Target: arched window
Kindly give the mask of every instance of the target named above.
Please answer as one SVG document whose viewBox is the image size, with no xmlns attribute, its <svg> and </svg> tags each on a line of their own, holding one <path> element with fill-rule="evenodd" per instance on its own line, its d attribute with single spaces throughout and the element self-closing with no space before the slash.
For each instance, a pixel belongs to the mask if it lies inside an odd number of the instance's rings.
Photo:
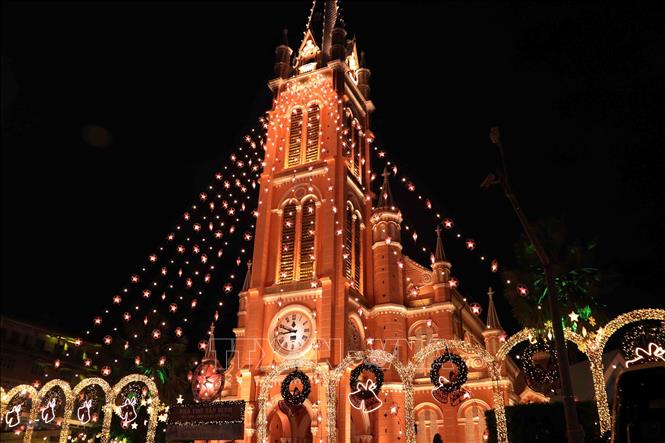
<svg viewBox="0 0 665 443">
<path fill-rule="evenodd" d="M 353 279 L 356 289 L 359 290 L 361 289 L 361 258 L 362 254 L 361 249 L 361 241 L 360 218 L 356 215 L 353 219 L 354 224 L 353 241 L 353 254 L 354 270 Z"/>
<path fill-rule="evenodd" d="M 353 273 L 352 263 L 353 259 L 353 205 L 348 204 L 346 208 L 345 218 L 344 241 L 344 250 L 343 254 L 344 264 L 344 276 L 348 279 L 352 279 Z"/>
<path fill-rule="evenodd" d="M 300 280 L 313 278 L 314 273 L 315 248 L 316 212 L 316 203 L 313 199 L 309 199 L 303 206 L 300 234 L 300 249 L 299 278 Z"/>
<path fill-rule="evenodd" d="M 277 282 L 284 283 L 314 278 L 316 221 L 316 214 L 317 204 L 315 198 L 309 197 L 304 202 L 302 206 L 293 202 L 286 205 L 282 212 L 280 255 Z"/>
<path fill-rule="evenodd" d="M 439 432 L 443 432 L 443 416 L 440 410 L 435 410 L 433 405 L 427 405 L 422 407 L 416 411 L 416 425 L 417 429 L 416 440 L 417 443 L 430 443 L 434 441 Z"/>
<path fill-rule="evenodd" d="M 462 419 L 465 430 L 465 443 L 483 443 L 484 441 L 483 435 L 484 435 L 486 429 L 485 412 L 486 408 L 479 401 L 472 401 L 471 403 L 466 405 L 467 406 L 462 405 L 463 411 Z"/>
<path fill-rule="evenodd" d="M 302 135 L 303 111 L 301 108 L 294 108 L 291 113 L 290 121 L 289 144 L 287 163 L 287 167 L 291 167 L 300 164 L 301 157 Z"/>
<path fill-rule="evenodd" d="M 319 157 L 319 140 L 320 118 L 320 107 L 316 102 L 309 105 L 307 112 L 307 137 L 305 159 L 305 163 L 316 161 Z"/>
<path fill-rule="evenodd" d="M 347 166 L 352 173 L 361 181 L 361 170 L 363 147 L 363 139 L 364 141 L 361 125 L 358 120 L 354 116 L 353 111 L 349 108 L 345 108 L 345 126 L 344 133 L 346 137 L 343 139 L 344 147 L 343 151 L 347 162 Z"/>
<path fill-rule="evenodd" d="M 361 219 L 358 212 L 354 210 L 352 203 L 347 203 L 345 216 L 344 239 L 344 276 L 351 281 L 353 285 L 358 291 L 362 290 L 361 286 L 362 282 L 362 244 Z"/>
<path fill-rule="evenodd" d="M 297 107 L 292 110 L 290 118 L 289 133 L 289 143 L 286 163 L 286 167 L 293 167 L 301 164 L 315 161 L 319 159 L 320 123 L 321 111 L 319 103 L 313 103 L 308 106 L 306 115 L 301 107 Z M 306 128 L 302 128 L 306 122 Z M 303 151 L 303 141 L 305 148 Z"/>
<path fill-rule="evenodd" d="M 280 255 L 279 282 L 289 282 L 294 280 L 295 262 L 294 264 L 295 254 L 296 214 L 297 216 L 296 206 L 293 202 L 284 207 L 282 220 L 281 243 Z"/>
</svg>

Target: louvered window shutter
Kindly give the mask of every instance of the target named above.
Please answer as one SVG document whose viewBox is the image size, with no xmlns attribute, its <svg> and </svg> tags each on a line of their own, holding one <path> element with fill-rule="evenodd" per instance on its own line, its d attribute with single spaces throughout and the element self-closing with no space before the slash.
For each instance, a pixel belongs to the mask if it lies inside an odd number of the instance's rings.
<svg viewBox="0 0 665 443">
<path fill-rule="evenodd" d="M 314 103 L 308 107 L 307 118 L 307 134 L 306 151 L 305 162 L 308 163 L 318 160 L 319 156 L 319 141 L 320 119 L 320 108 L 318 104 Z"/>
<path fill-rule="evenodd" d="M 289 139 L 289 146 L 287 163 L 287 167 L 297 166 L 300 162 L 301 158 L 302 132 L 303 116 L 303 112 L 301 108 L 296 108 L 291 112 Z"/>
<path fill-rule="evenodd" d="M 361 290 L 360 281 L 361 283 L 361 239 L 360 220 L 357 216 L 354 222 L 354 240 L 353 244 L 354 252 L 353 250 L 354 264 L 354 274 L 353 279 L 355 288 L 359 291 Z"/>
<path fill-rule="evenodd" d="M 353 239 L 352 241 L 353 227 L 353 208 L 347 205 L 346 211 L 346 215 L 344 235 L 344 276 L 349 279 L 352 279 L 353 272 L 352 267 Z"/>
<path fill-rule="evenodd" d="M 299 277 L 300 280 L 306 280 L 312 278 L 314 274 L 315 244 L 316 220 L 316 204 L 314 200 L 308 200 L 303 206 L 301 226 L 300 254 Z"/>
<path fill-rule="evenodd" d="M 294 204 L 289 204 L 283 210 L 281 239 L 281 243 L 279 277 L 279 282 L 288 282 L 293 281 L 294 277 L 295 241 L 295 237 L 296 229 L 295 225 L 296 221 L 296 208 Z"/>
</svg>

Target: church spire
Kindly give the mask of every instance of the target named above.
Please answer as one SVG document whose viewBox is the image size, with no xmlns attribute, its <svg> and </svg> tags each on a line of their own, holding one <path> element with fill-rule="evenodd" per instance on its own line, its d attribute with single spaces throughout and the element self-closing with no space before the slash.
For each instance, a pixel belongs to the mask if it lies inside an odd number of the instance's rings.
<svg viewBox="0 0 665 443">
<path fill-rule="evenodd" d="M 437 225 L 436 232 L 437 238 L 435 251 L 434 258 L 434 263 L 447 261 L 443 245 L 442 234 L 441 236 L 442 231 L 441 227 Z"/>
<path fill-rule="evenodd" d="M 203 361 L 210 361 L 217 360 L 215 346 L 214 330 L 215 328 L 214 323 L 211 323 L 210 327 L 209 334 L 208 344 L 206 348 L 206 351 L 202 360 Z"/>
<path fill-rule="evenodd" d="M 247 270 L 241 292 L 245 292 L 245 291 L 249 290 L 251 283 L 252 266 L 252 262 L 250 259 L 247 263 Z"/>
<path fill-rule="evenodd" d="M 330 55 L 332 43 L 332 31 L 337 22 L 338 11 L 337 0 L 325 0 L 324 11 L 322 37 L 322 51 L 325 57 L 329 57 Z"/>
<path fill-rule="evenodd" d="M 385 209 L 394 211 L 397 210 L 396 206 L 393 199 L 389 184 L 389 174 L 386 166 L 382 174 L 384 180 L 380 192 L 378 200 L 376 209 Z"/>
<path fill-rule="evenodd" d="M 491 286 L 488 291 L 489 302 L 488 306 L 487 315 L 487 329 L 503 330 L 502 325 L 501 327 L 499 319 L 494 303 L 493 298 L 494 292 Z"/>
</svg>

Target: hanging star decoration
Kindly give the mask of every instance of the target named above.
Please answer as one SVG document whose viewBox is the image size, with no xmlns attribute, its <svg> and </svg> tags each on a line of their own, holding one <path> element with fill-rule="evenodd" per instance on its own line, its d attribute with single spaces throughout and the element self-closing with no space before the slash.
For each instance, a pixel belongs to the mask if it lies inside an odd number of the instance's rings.
<svg viewBox="0 0 665 443">
<path fill-rule="evenodd" d="M 572 311 L 569 315 L 568 313 L 569 319 L 570 317 L 571 322 L 577 322 L 579 318 L 579 316 L 576 312 Z"/>
</svg>

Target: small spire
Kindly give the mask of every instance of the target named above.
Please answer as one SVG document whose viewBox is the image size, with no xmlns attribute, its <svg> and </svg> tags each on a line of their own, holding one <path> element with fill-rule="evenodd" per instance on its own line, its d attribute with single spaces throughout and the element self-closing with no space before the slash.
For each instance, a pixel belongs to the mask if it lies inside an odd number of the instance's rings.
<svg viewBox="0 0 665 443">
<path fill-rule="evenodd" d="M 210 326 L 208 343 L 205 354 L 202 360 L 216 360 L 215 340 L 214 335 L 214 331 L 215 327 L 213 322 Z"/>
<path fill-rule="evenodd" d="M 436 232 L 437 237 L 435 253 L 434 259 L 434 263 L 447 261 L 443 245 L 442 234 L 441 236 L 442 231 L 441 227 L 437 225 Z"/>
<path fill-rule="evenodd" d="M 384 178 L 377 204 L 377 209 L 385 209 L 396 210 L 396 208 L 392 195 L 389 184 L 389 174 L 386 165 L 382 174 L 383 178 Z"/>
<path fill-rule="evenodd" d="M 242 292 L 249 290 L 250 286 L 251 276 L 252 261 L 250 259 L 247 263 L 247 270 L 244 281 L 241 291 Z"/>
<path fill-rule="evenodd" d="M 489 300 L 487 314 L 487 329 L 503 330 L 502 325 L 501 327 L 499 319 L 494 303 L 493 298 L 494 292 L 492 288 L 493 287 L 489 287 L 488 293 Z"/>
</svg>

